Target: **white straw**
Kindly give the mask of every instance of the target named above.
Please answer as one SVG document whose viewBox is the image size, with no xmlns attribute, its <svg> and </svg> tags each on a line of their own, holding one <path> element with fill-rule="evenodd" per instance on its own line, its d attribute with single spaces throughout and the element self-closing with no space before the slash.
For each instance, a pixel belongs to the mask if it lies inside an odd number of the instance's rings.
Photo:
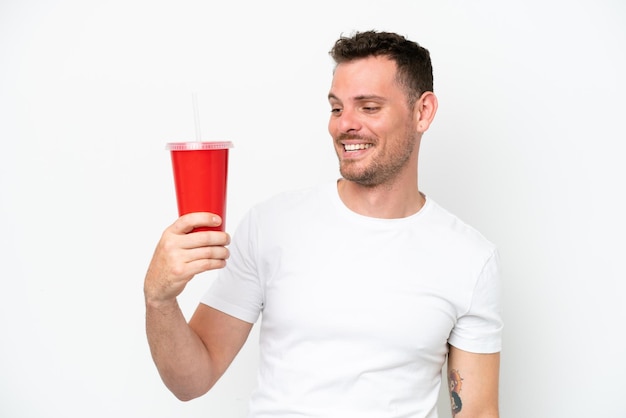
<svg viewBox="0 0 626 418">
<path fill-rule="evenodd" d="M 199 116 L 198 102 L 197 97 L 197 93 L 193 92 L 195 93 L 192 93 L 193 107 L 194 115 L 195 129 L 196 141 L 199 142 L 201 141 L 201 134 Z"/>
</svg>

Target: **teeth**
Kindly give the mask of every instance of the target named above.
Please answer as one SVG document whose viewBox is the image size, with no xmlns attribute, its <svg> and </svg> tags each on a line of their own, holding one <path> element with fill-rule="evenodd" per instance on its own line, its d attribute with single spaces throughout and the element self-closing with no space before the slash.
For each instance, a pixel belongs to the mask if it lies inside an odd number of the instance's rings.
<svg viewBox="0 0 626 418">
<path fill-rule="evenodd" d="M 372 145 L 370 144 L 345 144 L 344 147 L 346 151 L 353 151 L 365 149 L 369 148 Z"/>
</svg>

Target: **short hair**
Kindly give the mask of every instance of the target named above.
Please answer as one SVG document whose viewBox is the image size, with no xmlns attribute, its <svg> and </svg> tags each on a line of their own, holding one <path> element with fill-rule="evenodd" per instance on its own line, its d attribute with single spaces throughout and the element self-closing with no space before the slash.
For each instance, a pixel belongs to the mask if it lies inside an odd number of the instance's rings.
<svg viewBox="0 0 626 418">
<path fill-rule="evenodd" d="M 409 103 L 412 107 L 425 91 L 433 91 L 433 76 L 432 65 L 429 51 L 415 42 L 395 33 L 369 30 L 364 32 L 356 32 L 351 36 L 341 36 L 335 43 L 329 53 L 337 65 L 347 62 L 372 56 L 383 56 L 395 61 L 397 68 L 397 82 L 406 89 Z"/>
</svg>

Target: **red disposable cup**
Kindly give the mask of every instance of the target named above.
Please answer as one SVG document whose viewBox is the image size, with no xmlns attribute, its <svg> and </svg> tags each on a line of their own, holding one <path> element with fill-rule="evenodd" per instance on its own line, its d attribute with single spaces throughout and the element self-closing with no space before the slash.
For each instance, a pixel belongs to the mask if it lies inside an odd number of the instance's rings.
<svg viewBox="0 0 626 418">
<path fill-rule="evenodd" d="M 201 142 L 184 142 L 168 143 L 165 148 L 170 151 L 173 171 L 179 216 L 194 212 L 209 212 L 219 215 L 222 219 L 222 224 L 217 227 L 207 227 L 197 228 L 193 231 L 207 230 L 224 231 L 225 225 L 229 149 L 233 147 L 232 142 Z"/>
</svg>

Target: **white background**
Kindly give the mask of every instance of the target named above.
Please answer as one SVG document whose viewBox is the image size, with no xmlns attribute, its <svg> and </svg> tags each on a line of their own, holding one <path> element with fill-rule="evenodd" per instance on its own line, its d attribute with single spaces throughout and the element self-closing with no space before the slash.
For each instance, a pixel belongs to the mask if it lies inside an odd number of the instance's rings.
<svg viewBox="0 0 626 418">
<path fill-rule="evenodd" d="M 184 404 L 178 401 L 164 388 L 150 358 L 144 332 L 143 275 L 161 231 L 177 217 L 167 142 L 195 139 L 191 94 L 198 91 L 203 140 L 232 140 L 228 226 L 231 233 L 247 208 L 277 192 L 337 178 L 337 164 L 326 128 L 329 109 L 326 98 L 333 66 L 327 52 L 340 34 L 369 29 L 397 31 L 431 49 L 440 108 L 435 123 L 423 139 L 420 172 L 421 190 L 480 230 L 500 248 L 504 277 L 505 326 L 501 376 L 501 413 L 506 418 L 625 417 L 622 382 L 626 367 L 624 347 L 626 274 L 624 163 L 626 75 L 626 6 L 621 0 L 565 1 L 284 1 L 165 1 L 0 0 L 0 339 L 0 417 L 243 417 L 256 368 L 256 331 L 223 380 L 206 396 Z M 180 299 L 188 316 L 214 275 L 198 275 Z"/>
</svg>

